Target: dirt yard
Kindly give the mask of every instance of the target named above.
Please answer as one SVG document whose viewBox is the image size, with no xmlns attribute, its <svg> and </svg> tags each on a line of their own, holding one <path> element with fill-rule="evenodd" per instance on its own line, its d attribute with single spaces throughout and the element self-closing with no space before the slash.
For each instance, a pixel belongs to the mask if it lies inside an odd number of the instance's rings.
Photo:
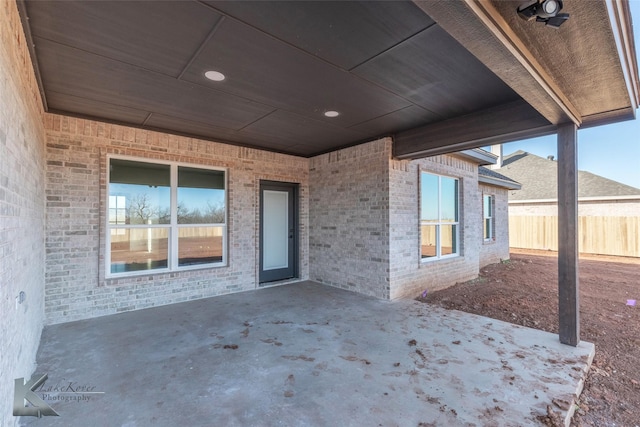
<svg viewBox="0 0 640 427">
<path fill-rule="evenodd" d="M 581 308 L 581 339 L 596 344 L 596 354 L 571 426 L 622 426 L 629 427 L 640 426 L 640 259 L 585 255 L 581 256 L 579 268 Z M 428 303 L 481 315 L 525 326 L 558 333 L 557 252 L 512 250 L 511 259 L 482 269 L 479 278 L 444 290 L 431 293 L 419 300 Z M 540 419 L 541 424 L 554 425 L 553 419 Z M 627 300 L 638 300 L 636 307 L 627 305 Z"/>
</svg>

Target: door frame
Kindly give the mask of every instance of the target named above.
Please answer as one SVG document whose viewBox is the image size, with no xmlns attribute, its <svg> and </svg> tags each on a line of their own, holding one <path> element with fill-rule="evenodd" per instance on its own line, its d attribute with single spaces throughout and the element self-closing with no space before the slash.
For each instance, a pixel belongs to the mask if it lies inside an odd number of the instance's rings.
<svg viewBox="0 0 640 427">
<path fill-rule="evenodd" d="M 299 188 L 300 184 L 280 181 L 260 180 L 258 196 L 259 200 L 258 207 L 258 215 L 259 219 L 258 228 L 258 286 L 267 286 L 272 283 L 275 283 L 279 281 L 299 279 Z M 263 232 L 264 216 L 263 207 L 263 189 L 272 189 L 291 190 L 292 198 L 290 205 L 291 215 L 289 225 L 293 232 L 293 241 L 291 247 L 292 255 L 290 259 L 292 270 L 292 277 L 273 279 L 264 277 L 265 273 L 263 270 L 263 250 L 264 246 L 263 241 L 264 237 Z"/>
</svg>

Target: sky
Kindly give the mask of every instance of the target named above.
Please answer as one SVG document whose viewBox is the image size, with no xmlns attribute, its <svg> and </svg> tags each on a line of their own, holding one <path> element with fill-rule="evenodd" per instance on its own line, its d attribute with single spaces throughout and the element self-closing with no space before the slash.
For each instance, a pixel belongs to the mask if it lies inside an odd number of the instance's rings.
<svg viewBox="0 0 640 427">
<path fill-rule="evenodd" d="M 640 119 L 581 130 L 578 130 L 578 168 L 629 185 L 640 188 Z M 503 154 L 507 155 L 518 150 L 526 151 L 545 158 L 549 155 L 557 156 L 556 134 L 515 142 L 503 144 Z M 634 34 L 637 56 L 640 61 L 640 0 L 629 0 L 634 27 Z M 636 115 L 640 116 L 640 111 L 636 111 Z"/>
</svg>

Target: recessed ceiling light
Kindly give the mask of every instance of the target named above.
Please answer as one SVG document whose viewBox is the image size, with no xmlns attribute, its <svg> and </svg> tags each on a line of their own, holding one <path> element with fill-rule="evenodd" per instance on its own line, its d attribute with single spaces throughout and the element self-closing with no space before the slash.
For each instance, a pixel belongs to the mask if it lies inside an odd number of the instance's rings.
<svg viewBox="0 0 640 427">
<path fill-rule="evenodd" d="M 327 117 L 333 118 L 339 116 L 340 114 L 340 113 L 336 111 L 330 110 L 331 111 L 327 111 L 323 114 Z"/>
<path fill-rule="evenodd" d="M 225 79 L 225 75 L 217 71 L 210 70 L 212 71 L 209 71 L 205 72 L 205 77 L 210 80 L 215 81 L 217 82 L 222 81 Z"/>
</svg>

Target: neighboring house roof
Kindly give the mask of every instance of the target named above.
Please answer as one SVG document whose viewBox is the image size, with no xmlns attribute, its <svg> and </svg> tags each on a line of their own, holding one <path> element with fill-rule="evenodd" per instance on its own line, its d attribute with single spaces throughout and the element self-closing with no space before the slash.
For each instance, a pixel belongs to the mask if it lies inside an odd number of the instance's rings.
<svg viewBox="0 0 640 427">
<path fill-rule="evenodd" d="M 519 183 L 510 178 L 485 167 L 482 165 L 492 165 L 496 164 L 497 156 L 490 152 L 480 148 L 474 148 L 476 149 L 463 150 L 452 154 L 464 159 L 478 164 L 478 180 L 479 182 L 504 188 L 511 190 L 518 190 L 522 187 Z"/>
<path fill-rule="evenodd" d="M 467 160 L 473 161 L 479 165 L 492 165 L 496 164 L 498 156 L 492 153 L 481 148 L 474 148 L 476 149 L 463 150 L 452 154 L 456 155 Z"/>
<path fill-rule="evenodd" d="M 497 186 L 502 187 L 513 190 L 518 190 L 521 188 L 521 184 L 514 180 L 506 176 L 485 167 L 479 166 L 478 172 L 478 176 L 479 182 L 483 183 Z"/>
<path fill-rule="evenodd" d="M 548 200 L 557 198 L 557 162 L 553 160 L 544 158 L 519 150 L 505 157 L 501 168 L 497 169 L 498 172 L 522 184 L 522 190 L 510 193 L 509 200 Z M 586 171 L 578 171 L 578 198 L 585 198 L 633 196 L 640 196 L 640 189 L 614 181 Z"/>
</svg>

